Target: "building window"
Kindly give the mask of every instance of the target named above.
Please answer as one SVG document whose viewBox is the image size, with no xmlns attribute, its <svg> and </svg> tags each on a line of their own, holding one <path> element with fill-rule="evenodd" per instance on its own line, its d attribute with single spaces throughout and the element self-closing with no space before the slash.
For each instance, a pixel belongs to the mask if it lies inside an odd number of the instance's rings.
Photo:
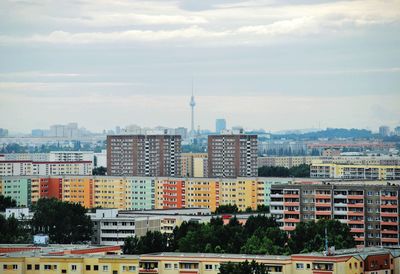
<svg viewBox="0 0 400 274">
<path fill-rule="evenodd" d="M 27 265 L 27 270 L 31 270 L 32 269 L 32 265 L 30 264 Z"/>
<path fill-rule="evenodd" d="M 72 271 L 76 271 L 77 269 L 77 265 L 71 265 L 71 269 Z"/>
<path fill-rule="evenodd" d="M 35 270 L 40 270 L 40 265 L 39 264 L 35 264 Z"/>
<path fill-rule="evenodd" d="M 86 270 L 89 271 L 91 270 L 91 266 L 90 265 L 86 265 Z"/>
<path fill-rule="evenodd" d="M 103 271 L 108 271 L 108 265 L 104 265 L 103 267 Z"/>
<path fill-rule="evenodd" d="M 206 270 L 212 270 L 212 265 L 210 264 L 206 264 L 205 267 Z"/>
<path fill-rule="evenodd" d="M 169 263 L 165 263 L 164 268 L 167 269 L 171 269 L 172 267 L 173 266 Z"/>
<path fill-rule="evenodd" d="M 94 271 L 98 271 L 99 269 L 98 265 L 94 265 L 93 268 Z"/>
<path fill-rule="evenodd" d="M 302 263 L 296 263 L 296 269 L 304 269 L 304 264 Z"/>
</svg>

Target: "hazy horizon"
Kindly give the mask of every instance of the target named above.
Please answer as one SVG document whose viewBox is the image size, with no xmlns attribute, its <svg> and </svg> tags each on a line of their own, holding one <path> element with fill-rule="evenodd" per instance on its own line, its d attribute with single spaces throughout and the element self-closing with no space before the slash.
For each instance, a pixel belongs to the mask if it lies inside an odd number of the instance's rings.
<svg viewBox="0 0 400 274">
<path fill-rule="evenodd" d="M 400 125 L 400 1 L 360 1 L 260 0 L 256 1 L 224 0 L 135 0 L 80 0 L 76 1 L 6 0 L 0 3 L 0 126 L 14 132 L 28 132 L 32 129 L 75 121 L 89 130 L 97 132 L 120 125 L 137 124 L 147 128 L 162 125 L 167 127 L 190 126 L 190 110 L 189 105 L 192 77 L 195 84 L 196 107 L 195 114 L 196 128 L 214 129 L 215 118 L 225 118 L 229 126 L 240 125 L 246 128 L 263 129 L 274 131 L 310 128 L 365 128 L 376 132 L 380 125 L 387 125 L 393 128 Z"/>
</svg>

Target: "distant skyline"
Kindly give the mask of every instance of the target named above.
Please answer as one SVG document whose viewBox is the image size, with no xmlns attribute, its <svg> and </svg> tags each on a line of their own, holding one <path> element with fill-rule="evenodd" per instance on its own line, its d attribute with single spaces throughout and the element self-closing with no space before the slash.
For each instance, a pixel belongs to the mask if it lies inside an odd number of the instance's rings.
<svg viewBox="0 0 400 274">
<path fill-rule="evenodd" d="M 190 129 L 190 100 L 193 77 L 195 85 L 195 128 L 214 129 L 216 118 L 225 118 L 229 127 L 240 125 L 246 128 L 263 129 L 274 131 L 293 129 L 326 127 L 349 128 L 366 128 L 376 132 L 381 124 L 393 128 L 400 125 L 400 1 L 257 0 L 134 0 L 81 0 L 77 1 L 5 0 L 0 2 L 0 126 L 14 132 L 27 132 L 35 128 L 46 128 L 53 124 L 62 124 L 74 121 L 94 132 L 135 123 L 147 128 L 161 125 L 169 127 L 183 126 Z"/>
</svg>

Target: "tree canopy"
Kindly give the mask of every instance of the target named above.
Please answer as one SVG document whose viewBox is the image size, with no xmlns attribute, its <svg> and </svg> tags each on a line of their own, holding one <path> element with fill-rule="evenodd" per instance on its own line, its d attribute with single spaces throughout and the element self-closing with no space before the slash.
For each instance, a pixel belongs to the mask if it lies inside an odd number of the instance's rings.
<svg viewBox="0 0 400 274">
<path fill-rule="evenodd" d="M 309 221 L 311 222 L 300 222 L 292 233 L 289 241 L 287 242 L 292 253 L 303 253 L 315 251 L 323 251 L 325 244 L 325 227 L 327 230 L 328 242 L 329 246 L 333 246 L 337 249 L 351 248 L 355 247 L 355 242 L 353 237 L 350 233 L 350 228 L 345 224 L 343 224 L 336 220 L 326 220 L 322 219 L 317 222 Z"/>
<path fill-rule="evenodd" d="M 91 239 L 93 223 L 90 219 L 90 217 L 85 214 L 86 212 L 85 208 L 78 204 L 69 203 L 60 201 L 54 198 L 49 199 L 45 198 L 43 199 L 39 199 L 33 208 L 34 212 L 34 215 L 31 221 L 33 233 L 43 233 L 49 235 L 50 242 L 54 243 L 63 244 L 80 243 L 88 241 Z"/>
<path fill-rule="evenodd" d="M 6 208 L 9 208 L 16 207 L 16 201 L 14 200 L 10 197 L 6 197 L 2 195 L 0 195 L 0 212 L 5 212 Z"/>
<path fill-rule="evenodd" d="M 310 177 L 310 166 L 306 164 L 302 164 L 300 165 L 289 168 L 278 166 L 263 166 L 259 168 L 258 169 L 258 175 L 262 177 Z"/>
<path fill-rule="evenodd" d="M 19 244 L 26 243 L 24 244 L 31 242 L 31 237 L 29 233 L 27 228 L 24 223 L 20 222 L 15 218 L 11 217 L 7 219 L 1 214 L 0 215 L 0 243 L 3 244 Z"/>
<path fill-rule="evenodd" d="M 130 238 L 126 239 L 123 250 L 125 254 L 138 254 L 169 251 L 174 252 L 219 253 L 252 254 L 263 254 L 274 255 L 289 254 L 316 251 L 321 251 L 324 249 L 325 227 L 327 227 L 328 235 L 328 242 L 329 246 L 333 245 L 337 248 L 351 248 L 355 246 L 355 243 L 347 225 L 333 220 L 320 220 L 316 222 L 299 223 L 296 228 L 291 234 L 290 237 L 281 229 L 273 218 L 263 215 L 249 216 L 245 225 L 241 225 L 235 217 L 231 218 L 228 224 L 224 225 L 222 218 L 214 218 L 208 223 L 183 222 L 180 227 L 176 227 L 171 235 L 163 235 L 159 232 L 148 232 L 144 237 L 138 238 Z"/>
<path fill-rule="evenodd" d="M 267 274 L 268 272 L 266 265 L 261 263 L 256 262 L 253 260 L 250 264 L 247 260 L 244 262 L 234 263 L 230 262 L 223 264 L 220 265 L 219 272 L 221 274 Z"/>
</svg>

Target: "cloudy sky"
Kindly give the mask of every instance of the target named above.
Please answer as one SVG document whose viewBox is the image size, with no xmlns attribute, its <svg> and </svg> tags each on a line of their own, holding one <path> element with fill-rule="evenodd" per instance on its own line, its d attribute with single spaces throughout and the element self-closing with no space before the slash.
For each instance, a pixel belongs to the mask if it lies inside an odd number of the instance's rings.
<svg viewBox="0 0 400 274">
<path fill-rule="evenodd" d="M 241 125 L 247 128 L 263 128 L 269 130 L 322 127 L 368 128 L 374 130 L 380 125 L 400 126 L 400 1 L 382 0 L 341 1 L 307 0 L 173 0 L 1 0 L 0 5 L 0 126 L 15 131 L 29 132 L 33 128 L 46 128 L 52 124 L 75 121 L 93 131 L 133 124 L 144 126 L 189 126 L 191 83 L 194 78 L 196 102 L 196 124 L 203 128 L 214 128 L 214 118 L 225 117 L 229 126 Z"/>
</svg>

